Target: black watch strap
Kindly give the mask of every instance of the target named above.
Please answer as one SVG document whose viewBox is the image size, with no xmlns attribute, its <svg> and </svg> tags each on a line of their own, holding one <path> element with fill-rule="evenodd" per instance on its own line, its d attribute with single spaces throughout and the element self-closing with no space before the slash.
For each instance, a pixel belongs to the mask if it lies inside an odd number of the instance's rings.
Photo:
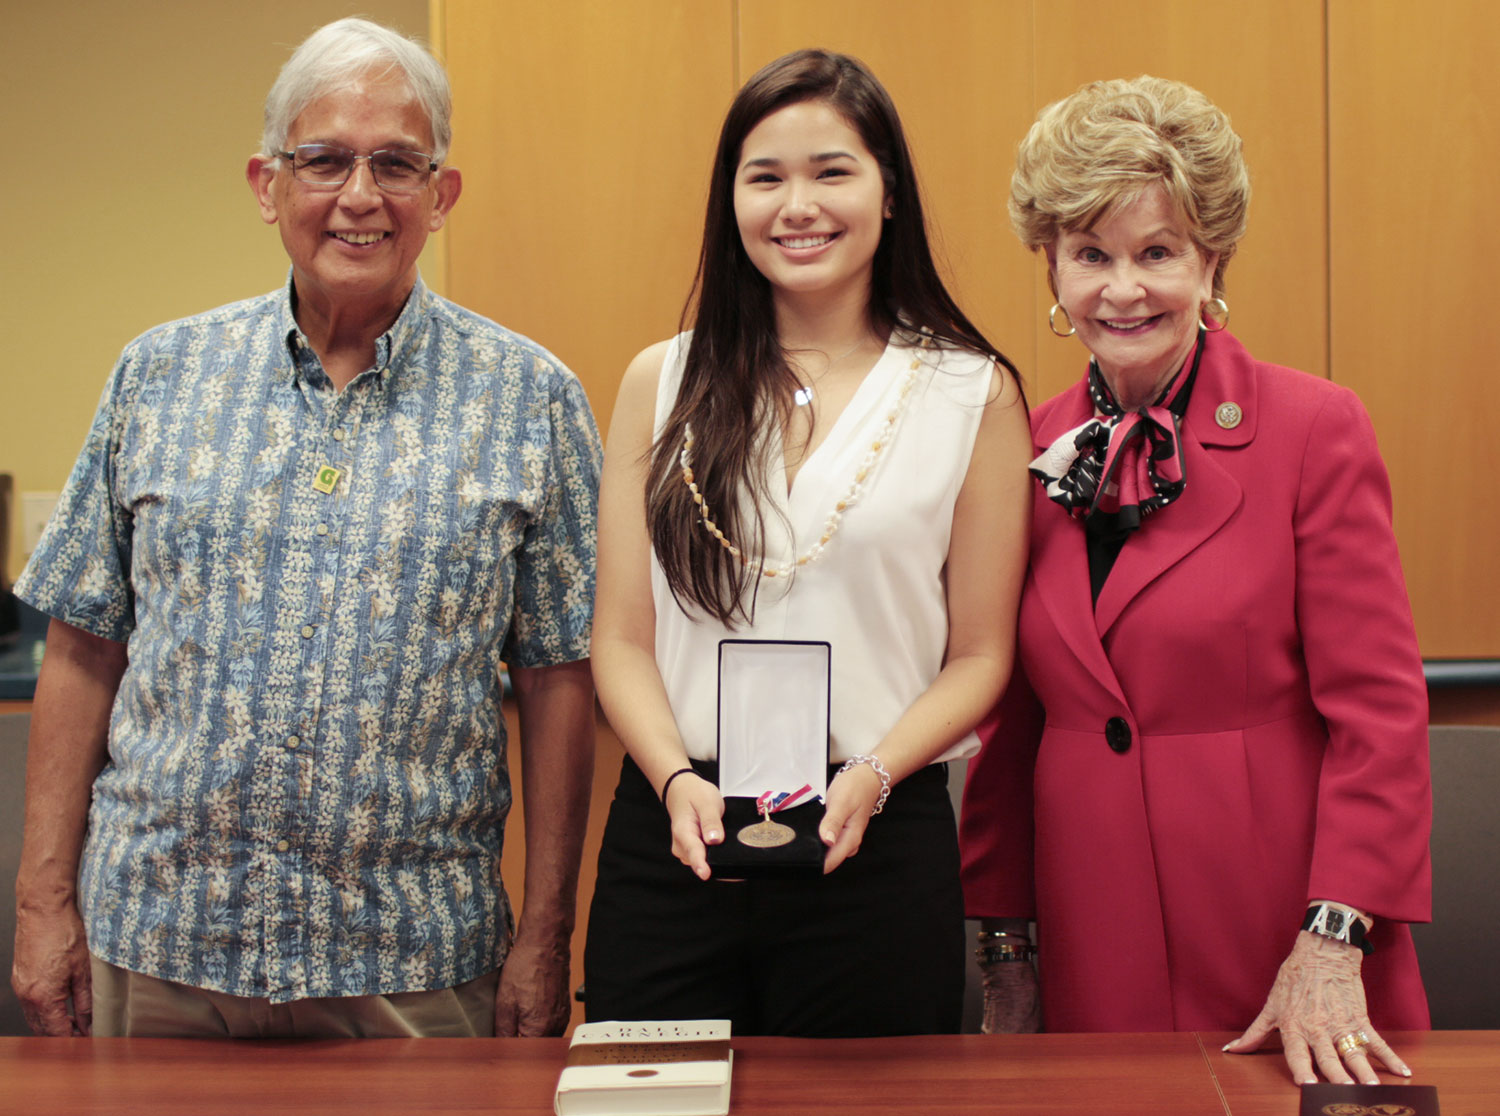
<svg viewBox="0 0 1500 1116">
<path fill-rule="evenodd" d="M 1368 940 L 1363 920 L 1350 909 L 1331 903 L 1316 903 L 1308 907 L 1301 929 L 1334 940 L 1359 947 L 1365 956 L 1373 952 L 1373 946 Z"/>
</svg>

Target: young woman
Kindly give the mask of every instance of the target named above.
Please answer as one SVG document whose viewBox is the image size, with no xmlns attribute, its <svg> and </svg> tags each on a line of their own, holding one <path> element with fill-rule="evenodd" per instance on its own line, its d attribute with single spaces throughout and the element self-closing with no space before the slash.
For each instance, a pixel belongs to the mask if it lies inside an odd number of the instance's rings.
<svg viewBox="0 0 1500 1116">
<path fill-rule="evenodd" d="M 645 350 L 626 370 L 611 425 L 601 497 L 600 550 L 593 659 L 599 698 L 628 752 L 604 837 L 586 955 L 587 1008 L 590 1019 L 731 1018 L 736 1032 L 834 1036 L 956 1031 L 963 985 L 963 921 L 956 842 L 943 762 L 975 751 L 973 729 L 1008 679 L 1029 509 L 1027 415 L 1013 367 L 965 317 L 942 286 L 931 257 L 911 158 L 890 96 L 856 59 L 811 49 L 784 56 L 757 73 L 736 96 L 719 137 L 688 332 Z M 727 882 L 710 879 L 706 847 L 727 840 L 715 765 L 718 642 L 722 639 L 823 640 L 831 644 L 831 773 L 819 835 L 827 848 L 821 880 Z"/>
</svg>

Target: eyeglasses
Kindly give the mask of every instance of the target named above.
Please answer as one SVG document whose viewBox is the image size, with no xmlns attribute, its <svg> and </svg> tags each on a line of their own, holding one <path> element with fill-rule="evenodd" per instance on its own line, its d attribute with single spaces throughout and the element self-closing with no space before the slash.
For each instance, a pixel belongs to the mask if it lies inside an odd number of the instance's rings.
<svg viewBox="0 0 1500 1116">
<path fill-rule="evenodd" d="M 376 185 L 384 190 L 395 192 L 412 192 L 424 187 L 438 167 L 429 154 L 405 149 L 382 149 L 363 156 L 343 147 L 323 144 L 298 145 L 293 151 L 276 152 L 279 156 L 290 160 L 294 177 L 299 181 L 312 186 L 331 188 L 340 187 L 348 181 L 358 160 L 366 159 Z"/>
</svg>

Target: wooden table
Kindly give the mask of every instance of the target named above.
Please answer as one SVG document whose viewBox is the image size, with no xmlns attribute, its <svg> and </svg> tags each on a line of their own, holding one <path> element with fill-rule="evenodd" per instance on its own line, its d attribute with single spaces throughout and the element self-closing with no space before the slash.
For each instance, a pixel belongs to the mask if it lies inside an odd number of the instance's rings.
<svg viewBox="0 0 1500 1116">
<path fill-rule="evenodd" d="M 1411 1082 L 1403 1082 L 1392 1075 L 1382 1075 L 1382 1081 L 1389 1084 L 1411 1083 L 1437 1086 L 1442 1116 L 1497 1116 L 1500 1112 L 1500 1031 L 1436 1031 L 1432 1032 L 1388 1033 L 1384 1035 L 1413 1070 Z M 1203 1036 L 1211 1069 L 1225 1097 L 1224 1113 L 1240 1116 L 1296 1116 L 1297 1106 L 1286 1095 L 1294 1091 L 1278 1048 L 1274 1059 L 1258 1056 L 1230 1056 L 1218 1050 L 1231 1036 Z"/>
<path fill-rule="evenodd" d="M 1038 1116 L 1226 1116 L 1296 1116 L 1299 1098 L 1278 1051 L 1234 1058 L 1219 1051 L 1230 1034 L 951 1036 L 866 1040 L 737 1039 L 731 1110 L 736 1116 L 801 1116 L 808 1113 L 975 1113 Z M 61 1116 L 98 1113 L 113 1116 L 187 1116 L 280 1113 L 547 1113 L 565 1049 L 565 1040 L 374 1040 L 224 1043 L 186 1040 L 2 1038 L 0 1042 L 0 1112 Z M 1437 1084 L 1443 1116 L 1493 1116 L 1500 1111 L 1500 1031 L 1388 1035 L 1415 1069 L 1415 1083 Z"/>
</svg>

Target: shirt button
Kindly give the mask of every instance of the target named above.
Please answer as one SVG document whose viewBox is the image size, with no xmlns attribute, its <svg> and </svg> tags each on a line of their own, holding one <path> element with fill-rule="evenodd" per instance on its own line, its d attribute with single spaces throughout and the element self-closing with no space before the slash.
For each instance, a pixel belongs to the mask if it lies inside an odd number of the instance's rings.
<svg viewBox="0 0 1500 1116">
<path fill-rule="evenodd" d="M 290 850 L 290 843 L 286 840 L 277 841 L 276 847 L 277 851 L 286 852 Z"/>
<path fill-rule="evenodd" d="M 292 749 L 296 749 L 300 744 L 300 737 L 293 735 L 287 738 L 285 742 L 287 748 Z"/>
<path fill-rule="evenodd" d="M 316 534 L 320 536 L 325 536 L 330 532 L 326 523 L 319 523 L 316 527 Z"/>
<path fill-rule="evenodd" d="M 333 431 L 332 436 L 336 442 L 342 442 L 345 438 L 345 432 L 342 428 L 338 428 Z"/>
<path fill-rule="evenodd" d="M 310 624 L 301 628 L 301 635 L 305 638 L 312 638 L 315 633 L 315 629 Z"/>
<path fill-rule="evenodd" d="M 1128 723 L 1122 718 L 1117 716 L 1109 719 L 1105 727 L 1105 735 L 1108 745 L 1114 752 L 1122 754 L 1129 750 L 1132 740 L 1132 734 Z"/>
</svg>

